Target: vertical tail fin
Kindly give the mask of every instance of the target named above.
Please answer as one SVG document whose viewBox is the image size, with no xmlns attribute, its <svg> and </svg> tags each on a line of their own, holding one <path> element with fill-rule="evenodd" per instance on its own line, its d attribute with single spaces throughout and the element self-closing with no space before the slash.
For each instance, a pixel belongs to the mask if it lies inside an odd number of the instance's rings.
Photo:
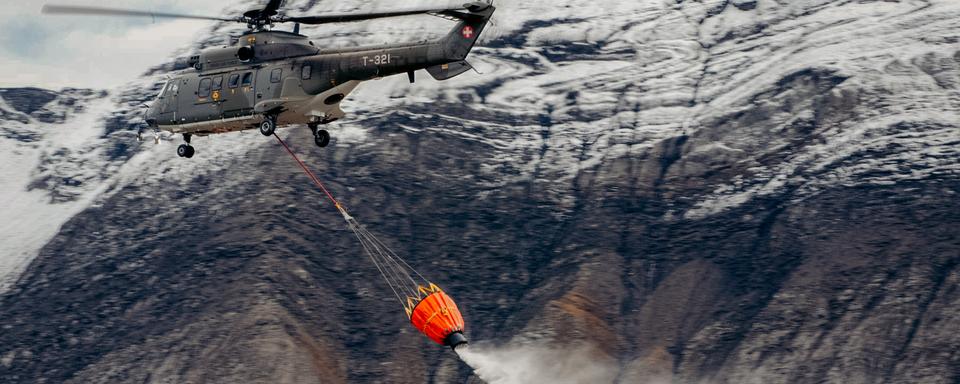
<svg viewBox="0 0 960 384">
<path fill-rule="evenodd" d="M 468 12 L 452 11 L 441 12 L 441 14 L 459 19 L 460 20 L 455 27 L 442 41 L 446 57 L 452 61 L 461 61 L 465 59 L 473 47 L 492 16 L 496 8 L 492 5 L 480 2 L 468 4 L 467 8 Z"/>
</svg>

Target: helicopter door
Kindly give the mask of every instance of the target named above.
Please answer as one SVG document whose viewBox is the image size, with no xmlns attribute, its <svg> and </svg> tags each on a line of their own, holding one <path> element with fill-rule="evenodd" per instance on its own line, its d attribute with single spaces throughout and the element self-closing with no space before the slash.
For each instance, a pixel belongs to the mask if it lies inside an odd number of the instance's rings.
<svg viewBox="0 0 960 384">
<path fill-rule="evenodd" d="M 182 124 L 193 123 L 197 121 L 197 114 L 194 107 L 196 99 L 199 82 L 199 78 L 194 76 L 187 76 L 178 81 L 179 91 L 176 100 L 177 108 L 176 106 L 175 114 L 178 124 Z"/>
<path fill-rule="evenodd" d="M 158 109 L 158 113 L 155 120 L 162 125 L 169 125 L 177 123 L 175 115 L 177 106 L 177 101 L 176 99 L 179 88 L 179 79 L 173 79 L 166 82 L 154 102 L 154 106 Z"/>
<path fill-rule="evenodd" d="M 195 111 L 200 121 L 208 121 L 222 118 L 222 105 L 224 98 L 223 91 L 224 79 L 223 75 L 214 76 L 201 78 L 198 87 Z"/>
<path fill-rule="evenodd" d="M 222 112 L 224 118 L 231 118 L 249 115 L 252 113 L 255 102 L 255 75 L 253 71 L 230 73 L 227 79 L 225 88 L 223 92 Z"/>
<path fill-rule="evenodd" d="M 263 99 L 258 101 L 280 98 L 282 89 L 282 82 L 284 74 L 284 68 L 266 68 L 261 70 L 261 77 L 257 91 L 258 91 L 258 97 Z"/>
</svg>

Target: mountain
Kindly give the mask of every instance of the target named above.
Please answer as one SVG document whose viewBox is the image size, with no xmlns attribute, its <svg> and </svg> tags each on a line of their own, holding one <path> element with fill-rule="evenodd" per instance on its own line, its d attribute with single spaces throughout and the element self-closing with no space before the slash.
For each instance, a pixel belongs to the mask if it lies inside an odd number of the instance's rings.
<svg viewBox="0 0 960 384">
<path fill-rule="evenodd" d="M 525 382 L 714 383 L 953 383 L 960 381 L 960 268 L 960 127 L 960 4 L 950 1 L 559 1 L 500 3 L 493 27 L 470 58 L 479 71 L 443 83 L 394 77 L 365 84 L 343 104 L 349 116 L 332 127 L 332 147 L 315 149 L 305 127 L 281 129 L 284 137 L 364 225 L 459 301 L 474 349 L 511 359 L 530 375 Z M 13 383 L 121 383 L 480 382 L 472 368 L 414 331 L 337 213 L 276 143 L 254 131 L 195 139 L 198 155 L 189 161 L 175 157 L 172 145 L 134 142 L 140 104 L 149 100 L 167 66 L 158 66 L 142 79 L 107 94 L 91 91 L 3 90 L 1 97 L 5 200 L 20 201 L 4 210 L 4 250 L 27 268 L 0 298 L 0 380 Z M 358 33 L 326 27 L 308 30 L 317 42 L 346 45 L 427 37 L 448 25 L 419 16 L 409 22 L 371 22 L 354 26 Z M 389 6 L 390 2 L 301 1 L 291 4 L 296 13 L 345 12 Z M 238 27 L 224 24 L 186 53 L 217 43 Z M 29 224 L 33 212 L 57 212 L 56 219 Z M 50 235 L 23 240 L 17 228 Z M 513 380 L 479 374 L 494 384 Z"/>
<path fill-rule="evenodd" d="M 57 228 L 72 216 L 80 212 L 97 193 L 107 165 L 98 157 L 102 149 L 97 146 L 100 129 L 98 118 L 108 108 L 113 107 L 107 92 L 76 89 L 65 89 L 58 92 L 32 88 L 0 89 L 0 151 L 3 155 L 3 165 L 0 169 L 0 190 L 4 196 L 0 212 L 0 232 L 5 233 L 0 250 L 0 292 L 10 285 L 11 281 L 57 232 Z"/>
</svg>

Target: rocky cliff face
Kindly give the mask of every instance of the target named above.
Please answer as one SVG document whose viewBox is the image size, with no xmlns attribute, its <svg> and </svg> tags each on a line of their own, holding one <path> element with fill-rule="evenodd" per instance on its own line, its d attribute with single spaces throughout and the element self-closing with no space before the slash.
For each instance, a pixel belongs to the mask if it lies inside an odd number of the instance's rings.
<svg viewBox="0 0 960 384">
<path fill-rule="evenodd" d="M 497 24 L 472 59 L 484 75 L 467 75 L 445 83 L 388 79 L 368 83 L 345 103 L 352 115 L 333 129 L 335 144 L 324 151 L 311 147 L 307 129 L 287 128 L 287 138 L 362 222 L 459 300 L 476 346 L 523 345 L 551 356 L 577 350 L 584 366 L 602 367 L 597 380 L 621 383 L 953 383 L 960 380 L 960 311 L 960 206 L 960 129 L 957 125 L 960 76 L 959 5 L 949 1 L 880 2 L 810 1 L 591 2 L 564 0 L 541 4 L 501 4 Z M 99 153 L 97 162 L 122 170 L 88 206 L 62 226 L 0 302 L 0 377 L 5 382 L 139 383 L 476 382 L 467 366 L 414 331 L 336 213 L 278 146 L 254 132 L 197 139 L 198 157 L 189 162 L 174 157 L 171 145 L 117 148 Z M 96 125 L 101 143 L 128 142 L 136 104 L 150 95 L 131 87 L 112 99 L 121 106 Z M 31 117 L 48 93 L 37 92 L 14 108 Z M 303 12 L 330 8 L 320 1 L 293 4 Z M 365 33 L 359 42 L 383 37 Z"/>
</svg>

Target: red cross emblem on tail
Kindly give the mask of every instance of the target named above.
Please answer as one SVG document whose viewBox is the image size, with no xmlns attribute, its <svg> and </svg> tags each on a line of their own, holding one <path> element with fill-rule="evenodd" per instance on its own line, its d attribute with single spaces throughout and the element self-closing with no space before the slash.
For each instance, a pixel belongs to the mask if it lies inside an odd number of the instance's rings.
<svg viewBox="0 0 960 384">
<path fill-rule="evenodd" d="M 474 33 L 475 31 L 473 27 L 469 26 L 465 26 L 462 30 L 462 34 L 464 38 L 470 39 L 474 37 Z"/>
</svg>

